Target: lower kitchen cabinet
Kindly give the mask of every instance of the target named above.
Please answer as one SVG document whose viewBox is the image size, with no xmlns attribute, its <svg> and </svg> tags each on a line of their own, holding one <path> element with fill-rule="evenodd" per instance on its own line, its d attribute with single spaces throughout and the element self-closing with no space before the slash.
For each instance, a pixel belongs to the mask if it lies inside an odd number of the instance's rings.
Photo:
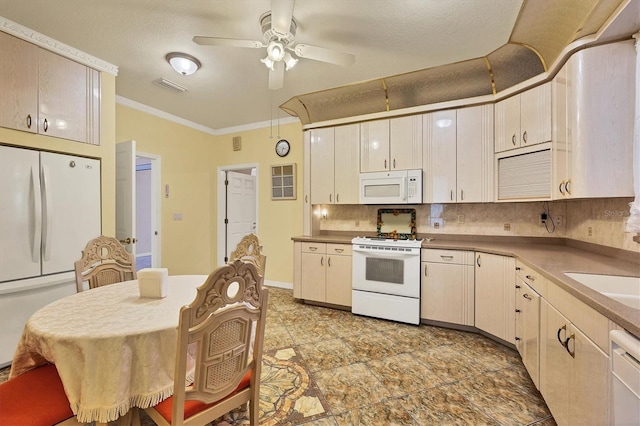
<svg viewBox="0 0 640 426">
<path fill-rule="evenodd" d="M 351 306 L 352 258 L 352 246 L 348 244 L 317 243 L 303 242 L 301 246 L 300 266 L 301 270 L 299 297 L 306 300 L 345 306 Z"/>
<path fill-rule="evenodd" d="M 523 363 L 536 387 L 539 389 L 539 357 L 540 313 L 540 295 L 526 283 L 525 278 L 518 275 L 516 279 L 515 318 L 516 329 L 515 340 L 516 347 L 521 356 Z"/>
<path fill-rule="evenodd" d="M 422 249 L 421 306 L 421 319 L 445 322 L 456 324 L 474 326 L 474 252 L 450 250 Z"/>
<path fill-rule="evenodd" d="M 482 253 L 476 253 L 475 258 L 475 326 L 479 329 L 510 343 L 515 344 L 515 261 L 513 257 Z"/>
<path fill-rule="evenodd" d="M 602 351 L 573 324 L 563 315 L 542 298 L 541 303 L 540 385 L 540 390 L 558 425 L 601 425 L 608 424 L 609 416 L 609 357 Z"/>
</svg>

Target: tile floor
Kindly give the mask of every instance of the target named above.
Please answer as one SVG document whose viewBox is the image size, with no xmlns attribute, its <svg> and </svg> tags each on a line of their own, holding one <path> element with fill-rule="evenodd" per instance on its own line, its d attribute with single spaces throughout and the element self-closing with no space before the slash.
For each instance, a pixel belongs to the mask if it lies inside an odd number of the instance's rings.
<svg viewBox="0 0 640 426">
<path fill-rule="evenodd" d="M 525 370 L 517 352 L 480 335 L 424 325 L 414 326 L 353 315 L 349 312 L 303 304 L 293 299 L 291 290 L 271 288 L 264 350 L 263 385 L 264 391 L 261 395 L 261 425 L 289 425 L 304 424 L 312 426 L 374 425 L 526 425 L 552 426 L 556 423 Z M 249 424 L 245 414 L 240 412 L 214 422 L 219 426 Z M 151 420 L 143 415 L 143 425 L 154 425 Z M 305 391 L 295 391 L 297 386 Z"/>
<path fill-rule="evenodd" d="M 327 408 L 323 416 L 316 415 L 309 425 L 409 425 L 459 424 L 522 425 L 536 424 L 542 426 L 555 425 L 552 416 L 528 375 L 517 352 L 480 335 L 424 325 L 415 326 L 357 316 L 349 312 L 307 305 L 294 301 L 291 290 L 271 288 L 264 351 L 269 354 L 280 348 L 293 347 L 299 355 Z"/>
</svg>

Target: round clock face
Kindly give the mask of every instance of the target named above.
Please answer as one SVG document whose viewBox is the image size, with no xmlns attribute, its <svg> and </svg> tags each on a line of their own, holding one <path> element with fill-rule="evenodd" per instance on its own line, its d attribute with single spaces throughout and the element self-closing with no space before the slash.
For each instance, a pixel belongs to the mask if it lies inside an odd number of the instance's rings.
<svg viewBox="0 0 640 426">
<path fill-rule="evenodd" d="M 289 153 L 290 149 L 290 145 L 288 141 L 283 139 L 281 139 L 276 143 L 275 150 L 277 154 L 281 157 L 284 157 Z"/>
</svg>

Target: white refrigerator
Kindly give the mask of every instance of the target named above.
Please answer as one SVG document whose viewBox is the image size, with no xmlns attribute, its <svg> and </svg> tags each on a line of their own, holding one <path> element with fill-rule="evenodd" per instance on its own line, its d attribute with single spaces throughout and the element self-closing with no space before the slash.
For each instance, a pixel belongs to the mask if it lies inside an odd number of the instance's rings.
<svg viewBox="0 0 640 426">
<path fill-rule="evenodd" d="M 0 366 L 9 365 L 27 319 L 39 308 L 61 297 L 75 293 L 74 262 L 81 257 L 81 252 L 89 240 L 101 234 L 100 160 L 6 146 L 0 146 Z"/>
</svg>

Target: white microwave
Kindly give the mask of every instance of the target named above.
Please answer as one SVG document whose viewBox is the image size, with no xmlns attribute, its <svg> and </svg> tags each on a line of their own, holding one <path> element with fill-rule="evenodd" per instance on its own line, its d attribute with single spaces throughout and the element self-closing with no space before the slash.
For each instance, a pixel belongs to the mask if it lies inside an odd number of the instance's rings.
<svg viewBox="0 0 640 426">
<path fill-rule="evenodd" d="M 418 204 L 422 203 L 422 192 L 423 172 L 420 168 L 413 170 L 404 170 L 380 172 L 374 172 L 360 173 L 359 204 Z"/>
</svg>

